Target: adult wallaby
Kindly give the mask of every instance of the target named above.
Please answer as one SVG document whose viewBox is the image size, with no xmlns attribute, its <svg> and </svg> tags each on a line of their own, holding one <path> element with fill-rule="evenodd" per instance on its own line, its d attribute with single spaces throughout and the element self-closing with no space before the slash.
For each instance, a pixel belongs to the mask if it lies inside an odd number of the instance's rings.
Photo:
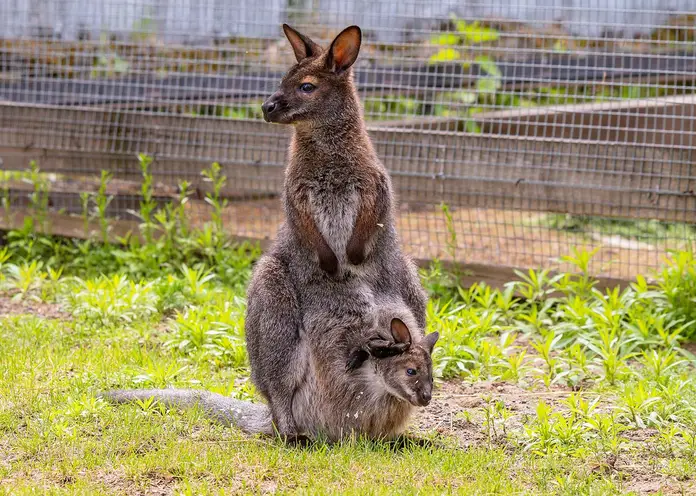
<svg viewBox="0 0 696 496">
<path fill-rule="evenodd" d="M 415 265 L 401 253 L 394 223 L 390 177 L 378 159 L 367 134 L 350 70 L 360 49 L 361 33 L 356 25 L 343 30 L 325 51 L 310 39 L 285 25 L 284 30 L 299 61 L 281 81 L 280 89 L 263 104 L 264 115 L 267 121 L 294 125 L 295 131 L 290 148 L 284 195 L 286 222 L 281 226 L 275 243 L 256 265 L 248 291 L 248 308 L 245 328 L 252 380 L 269 404 L 270 416 L 262 422 L 263 431 L 273 429 L 288 437 L 320 427 L 331 437 L 341 436 L 349 427 L 374 437 L 390 436 L 399 430 L 410 412 L 403 400 L 420 405 L 430 393 L 432 381 L 430 354 L 438 335 L 424 336 L 426 299 Z M 164 391 L 110 393 L 113 400 L 131 400 L 152 396 L 185 406 L 196 400 L 247 430 L 258 429 L 259 407 L 250 417 L 239 402 L 208 393 Z M 376 297 L 382 300 L 403 302 L 406 310 L 399 319 L 409 331 L 407 340 L 396 319 L 389 334 L 366 337 L 364 331 L 375 329 Z M 363 412 L 374 411 L 374 403 L 358 403 L 360 392 L 387 409 L 378 413 L 376 422 Z M 358 420 L 347 422 L 342 417 L 358 412 Z M 415 380 L 407 370 L 418 371 Z"/>
<path fill-rule="evenodd" d="M 351 67 L 357 58 L 361 43 L 361 31 L 356 25 L 344 29 L 326 50 L 285 24 L 283 28 L 298 61 L 282 79 L 279 89 L 263 103 L 264 117 L 268 122 L 293 125 L 294 131 L 289 151 L 284 190 L 286 220 L 279 230 L 275 243 L 256 265 L 249 288 L 246 333 L 253 382 L 268 401 L 276 426 L 281 433 L 295 433 L 298 429 L 293 413 L 294 397 L 306 381 L 310 364 L 308 344 L 320 343 L 322 332 L 340 333 L 341 326 L 331 328 L 324 325 L 325 315 L 331 315 L 355 328 L 370 329 L 370 322 L 360 322 L 373 314 L 374 296 L 398 298 L 406 304 L 420 329 L 425 329 L 426 297 L 415 266 L 401 251 L 394 220 L 393 195 L 389 175 L 377 157 L 365 127 L 361 107 L 353 81 Z"/>
<path fill-rule="evenodd" d="M 391 439 L 401 434 L 414 407 L 425 406 L 430 402 L 432 390 L 432 370 L 431 353 L 438 336 L 435 332 L 419 339 L 411 334 L 406 324 L 396 316 L 389 324 L 391 334 L 388 347 L 383 334 L 370 332 L 364 335 L 363 346 L 350 350 L 343 334 L 327 332 L 327 338 L 308 353 L 315 356 L 311 362 L 306 380 L 298 390 L 293 405 L 298 430 L 290 436 L 304 435 L 312 438 L 323 437 L 334 442 L 353 434 L 362 435 L 375 439 Z M 143 390 L 118 390 L 99 395 L 112 403 L 124 403 L 153 398 L 170 407 L 190 408 L 197 405 L 217 421 L 225 425 L 233 425 L 248 433 L 273 435 L 275 431 L 271 411 L 266 405 L 249 403 L 206 391 L 171 389 L 147 389 Z M 389 355 L 381 358 L 372 357 L 372 351 L 376 349 Z M 379 326 L 385 323 L 380 317 Z"/>
</svg>

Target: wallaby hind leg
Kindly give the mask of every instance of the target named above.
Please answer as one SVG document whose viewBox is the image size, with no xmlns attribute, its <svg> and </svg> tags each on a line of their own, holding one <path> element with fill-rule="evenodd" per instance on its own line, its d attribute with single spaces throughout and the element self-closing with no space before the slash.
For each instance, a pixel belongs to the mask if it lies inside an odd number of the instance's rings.
<svg viewBox="0 0 696 496">
<path fill-rule="evenodd" d="M 299 434 L 295 420 L 292 414 L 292 397 L 304 379 L 308 360 L 300 344 L 301 319 L 298 300 L 286 268 L 279 259 L 268 255 L 261 258 L 256 267 L 248 291 L 245 331 L 251 368 L 252 381 L 268 401 L 276 428 L 281 435 L 290 435 Z"/>
</svg>

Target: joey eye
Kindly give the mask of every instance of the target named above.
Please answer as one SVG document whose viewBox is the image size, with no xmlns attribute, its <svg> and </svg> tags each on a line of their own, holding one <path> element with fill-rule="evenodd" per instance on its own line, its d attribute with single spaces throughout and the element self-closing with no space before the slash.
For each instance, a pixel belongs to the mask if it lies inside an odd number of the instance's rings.
<svg viewBox="0 0 696 496">
<path fill-rule="evenodd" d="M 313 84 L 309 83 L 304 83 L 300 85 L 300 90 L 305 93 L 311 93 L 316 88 Z"/>
<path fill-rule="evenodd" d="M 409 367 L 406 371 L 407 375 L 411 376 L 415 376 L 417 373 L 416 369 L 410 368 Z"/>
</svg>

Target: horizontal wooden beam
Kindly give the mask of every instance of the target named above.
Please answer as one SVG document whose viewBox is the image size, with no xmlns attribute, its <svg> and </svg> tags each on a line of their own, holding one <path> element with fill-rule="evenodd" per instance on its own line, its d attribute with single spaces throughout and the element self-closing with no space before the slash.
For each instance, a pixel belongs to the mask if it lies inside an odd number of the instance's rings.
<svg viewBox="0 0 696 496">
<path fill-rule="evenodd" d="M 94 220 L 89 220 L 86 231 L 84 219 L 80 217 L 56 212 L 45 212 L 42 223 L 30 209 L 13 208 L 9 214 L 0 213 L 0 229 L 5 231 L 22 229 L 28 219 L 33 219 L 36 231 L 50 235 L 79 239 L 103 239 L 98 221 Z M 109 219 L 109 225 L 108 238 L 109 242 L 116 243 L 131 233 L 138 233 L 138 223 L 133 221 L 113 219 Z"/>
<path fill-rule="evenodd" d="M 692 148 L 696 146 L 696 94 L 640 99 L 630 99 L 567 105 L 561 105 L 511 109 L 479 113 L 472 116 L 472 120 L 479 126 L 483 134 L 488 134 L 574 140 L 585 140 L 632 144 L 638 143 Z M 377 122 L 372 127 L 387 129 L 406 129 L 451 132 L 460 131 L 464 125 L 464 119 L 427 117 Z"/>
<path fill-rule="evenodd" d="M 48 192 L 53 193 L 97 193 L 101 185 L 99 179 L 94 177 L 73 177 L 69 175 L 61 175 L 55 178 L 42 180 Z M 140 182 L 129 181 L 116 178 L 111 178 L 104 189 L 107 196 L 138 196 L 142 194 Z M 177 189 L 168 185 L 154 183 L 152 187 L 152 196 L 158 198 L 178 198 Z M 4 182 L 0 181 L 0 186 L 7 188 L 14 191 L 30 193 L 35 190 L 35 185 L 29 182 L 12 180 Z"/>
<path fill-rule="evenodd" d="M 495 289 L 504 290 L 509 282 L 521 280 L 516 272 L 528 273 L 528 269 L 521 269 L 513 267 L 495 266 L 481 264 L 465 263 L 456 263 L 448 261 L 442 261 L 441 265 L 453 274 L 459 274 L 458 279 L 459 285 L 464 288 L 468 288 L 475 284 L 483 282 Z M 596 289 L 603 292 L 607 289 L 622 288 L 629 286 L 632 280 L 601 276 L 594 278 L 597 280 Z M 430 266 L 433 260 L 421 259 L 415 260 L 419 267 L 426 268 Z M 563 295 L 559 292 L 550 294 L 549 297 L 559 297 Z M 555 271 L 550 271 L 548 277 L 551 278 L 559 273 Z"/>
<path fill-rule="evenodd" d="M 491 266 L 482 264 L 462 263 L 455 264 L 445 261 L 441 264 L 447 269 L 459 273 L 459 284 L 465 288 L 477 283 L 484 282 L 495 289 L 504 289 L 505 284 L 519 279 L 515 272 L 519 270 L 526 271 L 512 267 Z M 36 225 L 36 230 L 47 234 L 78 239 L 90 239 L 101 240 L 100 226 L 96 220 L 89 220 L 87 232 L 82 218 L 72 215 L 50 212 L 46 216 L 44 225 Z M 124 220 L 110 220 L 108 238 L 110 242 L 117 243 L 128 235 L 140 236 L 137 222 Z M 30 209 L 14 209 L 10 215 L 0 215 L 0 230 L 22 229 L 26 218 L 34 218 Z M 627 280 L 605 277 L 598 277 L 598 289 L 603 290 L 607 288 L 624 287 L 631 282 Z M 269 249 L 271 241 L 267 239 L 258 239 L 240 236 L 232 236 L 233 241 L 256 243 L 265 251 Z M 416 263 L 421 267 L 428 267 L 433 260 L 417 259 Z M 161 233 L 157 232 L 153 235 L 157 237 Z"/>
<path fill-rule="evenodd" d="M 92 105 L 155 109 L 172 103 L 195 104 L 264 98 L 274 90 L 287 67 L 271 66 L 261 57 L 236 53 L 240 48 L 215 48 L 171 49 L 121 45 L 122 58 L 136 62 L 138 73 L 110 78 L 92 77 L 93 59 L 90 54 L 103 49 L 97 42 L 76 43 L 77 54 L 70 55 L 66 45 L 59 48 L 59 54 L 50 55 L 53 49 L 40 42 L 30 41 L 24 49 L 25 57 L 19 65 L 22 77 L 0 82 L 0 101 L 32 104 L 71 105 Z M 694 81 L 696 77 L 696 59 L 690 51 L 678 51 L 663 53 L 619 53 L 587 50 L 581 53 L 535 53 L 522 57 L 497 57 L 496 61 L 503 90 L 527 91 L 537 87 L 597 86 L 621 84 L 662 85 Z M 355 76 L 359 89 L 366 93 L 414 94 L 430 102 L 439 91 L 454 91 L 471 86 L 485 73 L 476 63 L 464 65 L 463 60 L 440 63 L 421 61 L 390 65 L 368 65 L 357 69 Z M 163 60 L 170 64 L 178 61 L 192 72 L 172 70 L 161 74 Z M 0 48 L 0 56 L 10 60 L 18 55 L 14 49 Z M 34 66 L 41 68 L 36 74 L 31 73 Z"/>
<path fill-rule="evenodd" d="M 444 201 L 452 206 L 532 210 L 612 217 L 640 218 L 696 223 L 696 165 L 691 144 L 598 141 L 581 139 L 454 133 L 378 127 L 368 129 L 379 155 L 391 173 L 400 200 L 410 203 L 436 204 Z M 282 191 L 284 163 L 289 135 L 288 128 L 260 122 L 179 115 L 105 111 L 86 107 L 78 108 L 0 103 L 0 155 L 6 168 L 23 168 L 31 157 L 38 158 L 43 169 L 57 172 L 94 173 L 107 168 L 123 179 L 139 180 L 140 174 L 137 153 L 146 153 L 156 158 L 151 168 L 158 181 L 173 184 L 183 178 L 200 184 L 200 171 L 214 161 L 221 163 L 228 178 L 227 193 L 241 195 L 275 195 Z"/>
</svg>

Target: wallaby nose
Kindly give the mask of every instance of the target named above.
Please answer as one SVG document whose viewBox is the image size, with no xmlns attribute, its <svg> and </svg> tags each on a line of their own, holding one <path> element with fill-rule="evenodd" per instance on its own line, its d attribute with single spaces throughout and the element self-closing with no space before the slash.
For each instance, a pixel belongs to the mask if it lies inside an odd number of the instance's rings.
<svg viewBox="0 0 696 496">
<path fill-rule="evenodd" d="M 422 391 L 420 395 L 421 403 L 424 407 L 430 403 L 432 397 L 431 392 L 432 391 Z"/>
<path fill-rule="evenodd" d="M 271 122 L 271 116 L 279 107 L 278 97 L 274 94 L 269 97 L 262 105 L 262 110 L 264 118 L 267 122 Z"/>
<path fill-rule="evenodd" d="M 262 105 L 262 109 L 265 115 L 273 112 L 275 109 L 277 105 L 277 103 L 273 101 L 267 101 Z"/>
</svg>

